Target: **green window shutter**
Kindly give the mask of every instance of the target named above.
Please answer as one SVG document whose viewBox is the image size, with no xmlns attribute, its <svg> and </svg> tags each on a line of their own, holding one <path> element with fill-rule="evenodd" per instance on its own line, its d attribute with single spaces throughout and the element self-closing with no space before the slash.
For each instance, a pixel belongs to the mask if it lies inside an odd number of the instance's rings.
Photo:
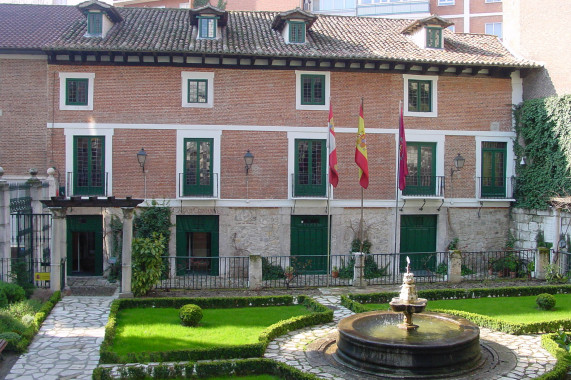
<svg viewBox="0 0 571 380">
<path fill-rule="evenodd" d="M 102 33 L 102 14 L 100 13 L 96 13 L 90 12 L 92 13 L 88 13 L 87 20 L 87 22 L 88 34 L 93 35 L 101 35 Z"/>
<path fill-rule="evenodd" d="M 407 165 L 409 173 L 406 178 L 406 186 L 403 191 L 403 195 L 423 195 L 428 196 L 436 194 L 436 143 L 416 142 L 407 142 Z"/>
<path fill-rule="evenodd" d="M 481 187 L 481 196 L 485 198 L 506 198 L 506 160 L 507 144 L 504 142 L 482 142 L 482 164 Z"/>
<path fill-rule="evenodd" d="M 89 81 L 88 79 L 84 79 L 68 78 L 66 81 L 66 105 L 88 105 L 88 91 Z"/>
<path fill-rule="evenodd" d="M 326 195 L 326 172 L 325 168 L 326 162 L 326 149 L 325 140 L 300 140 L 295 140 L 295 171 L 294 196 L 312 196 L 321 197 Z"/>
<path fill-rule="evenodd" d="M 184 139 L 184 162 L 183 185 L 183 196 L 213 196 L 213 175 L 212 171 L 213 143 L 213 139 L 199 139 Z"/>
<path fill-rule="evenodd" d="M 79 195 L 105 195 L 105 187 L 106 183 L 105 172 L 105 137 L 99 136 L 74 136 L 74 171 L 73 178 L 74 194 Z"/>
<path fill-rule="evenodd" d="M 289 29 L 289 42 L 292 43 L 305 43 L 305 23 L 303 22 L 294 22 L 290 21 L 289 23 L 288 21 Z"/>
<path fill-rule="evenodd" d="M 409 112 L 432 112 L 432 81 L 428 80 L 414 80 L 410 79 L 408 82 L 408 108 Z"/>
<path fill-rule="evenodd" d="M 442 46 L 442 29 L 440 28 L 435 28 L 427 27 L 426 30 L 426 47 L 431 48 L 441 48 Z"/>
<path fill-rule="evenodd" d="M 315 75 L 301 74 L 301 105 L 325 105 L 325 75 Z"/>
<path fill-rule="evenodd" d="M 216 18 L 212 17 L 199 17 L 199 38 L 208 39 L 215 39 L 216 37 L 217 22 Z"/>
<path fill-rule="evenodd" d="M 202 80 L 188 79 L 188 103 L 208 103 L 208 80 Z"/>
</svg>

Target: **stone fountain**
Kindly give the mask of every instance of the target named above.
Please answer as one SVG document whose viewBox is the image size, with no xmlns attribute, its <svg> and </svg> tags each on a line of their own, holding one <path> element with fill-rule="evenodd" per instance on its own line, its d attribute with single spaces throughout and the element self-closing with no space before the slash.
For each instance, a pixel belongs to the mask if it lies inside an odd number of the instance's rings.
<svg viewBox="0 0 571 380">
<path fill-rule="evenodd" d="M 440 313 L 423 313 L 427 303 L 426 299 L 418 298 L 413 274 L 410 270 L 410 261 L 407 257 L 407 270 L 403 277 L 400 295 L 392 299 L 390 306 L 393 311 L 377 311 L 355 314 L 340 321 L 338 328 L 337 348 L 333 355 L 334 359 L 342 365 L 361 372 L 377 375 L 405 378 L 443 378 L 469 372 L 483 364 L 479 339 L 479 328 L 468 320 L 454 316 Z M 417 324 L 413 324 L 413 313 L 415 320 Z M 404 321 L 400 313 L 404 314 Z"/>
</svg>

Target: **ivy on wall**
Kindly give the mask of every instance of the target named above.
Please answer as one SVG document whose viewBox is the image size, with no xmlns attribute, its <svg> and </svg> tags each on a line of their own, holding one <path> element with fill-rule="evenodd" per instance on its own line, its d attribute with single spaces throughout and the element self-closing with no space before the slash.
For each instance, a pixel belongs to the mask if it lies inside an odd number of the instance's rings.
<svg viewBox="0 0 571 380">
<path fill-rule="evenodd" d="M 516 136 L 514 144 L 514 152 L 517 158 L 516 172 L 517 176 L 517 185 L 515 191 L 516 207 L 532 209 L 547 209 L 550 197 L 571 195 L 571 95 L 564 96 L 535 99 L 525 101 L 514 109 Z M 525 157 L 526 165 L 520 165 L 521 157 Z"/>
</svg>

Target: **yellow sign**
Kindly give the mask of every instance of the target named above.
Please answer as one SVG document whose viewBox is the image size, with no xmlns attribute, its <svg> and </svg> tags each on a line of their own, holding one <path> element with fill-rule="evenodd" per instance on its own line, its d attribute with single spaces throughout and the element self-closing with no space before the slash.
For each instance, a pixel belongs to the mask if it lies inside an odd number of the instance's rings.
<svg viewBox="0 0 571 380">
<path fill-rule="evenodd" d="M 50 281 L 50 272 L 35 272 L 35 276 L 34 276 L 36 281 Z"/>
</svg>

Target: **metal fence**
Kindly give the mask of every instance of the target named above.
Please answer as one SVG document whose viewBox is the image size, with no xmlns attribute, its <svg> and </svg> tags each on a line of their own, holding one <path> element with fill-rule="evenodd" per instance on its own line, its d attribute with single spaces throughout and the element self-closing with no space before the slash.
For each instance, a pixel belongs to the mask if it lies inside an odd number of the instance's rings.
<svg viewBox="0 0 571 380">
<path fill-rule="evenodd" d="M 11 213 L 11 254 L 12 258 L 17 258 L 30 257 L 34 260 L 45 262 L 49 264 L 50 258 L 50 247 L 52 219 L 51 214 Z"/>
<path fill-rule="evenodd" d="M 36 276 L 37 274 L 44 273 L 50 273 L 51 269 L 50 263 L 39 260 L 35 260 L 27 256 L 28 257 L 16 258 L 12 258 L 8 259 L 4 258 L 0 258 L 0 280 L 4 282 L 13 282 L 25 287 L 32 285 L 38 288 L 50 288 L 50 281 L 41 276 Z"/>
<path fill-rule="evenodd" d="M 249 267 L 249 257 L 216 257 L 166 256 L 162 258 L 164 263 L 163 274 L 160 281 L 156 286 L 157 289 L 239 289 L 248 287 Z"/>
<path fill-rule="evenodd" d="M 461 272 L 463 280 L 476 280 L 506 278 L 531 278 L 535 270 L 535 256 L 536 250 L 502 250 L 500 251 L 462 252 L 462 263 Z"/>
</svg>

